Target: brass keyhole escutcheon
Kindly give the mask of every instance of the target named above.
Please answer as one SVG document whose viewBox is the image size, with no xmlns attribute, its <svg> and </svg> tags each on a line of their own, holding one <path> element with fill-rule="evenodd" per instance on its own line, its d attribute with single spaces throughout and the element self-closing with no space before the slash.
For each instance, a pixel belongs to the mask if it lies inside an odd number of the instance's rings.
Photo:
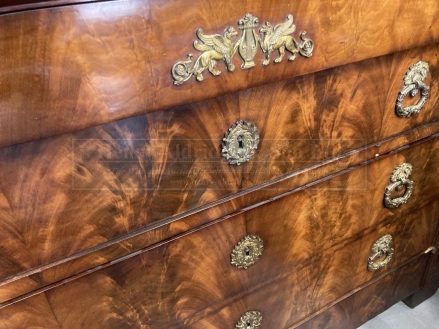
<svg viewBox="0 0 439 329">
<path fill-rule="evenodd" d="M 222 140 L 222 155 L 227 159 L 230 164 L 240 165 L 241 163 L 248 162 L 254 154 L 259 142 L 259 137 L 258 130 L 254 124 L 250 122 L 239 120 L 228 129 Z"/>
<path fill-rule="evenodd" d="M 248 312 L 247 312 L 242 316 L 241 317 L 237 324 L 236 323 L 235 329 L 258 329 L 260 326 L 262 322 L 262 316 L 261 312 L 257 311 L 250 311 Z"/>
<path fill-rule="evenodd" d="M 262 254 L 263 248 L 263 243 L 262 239 L 258 236 L 248 235 L 242 239 L 234 248 L 231 254 L 231 264 L 241 269 L 246 269 L 251 266 L 255 264 L 259 259 Z"/>
</svg>

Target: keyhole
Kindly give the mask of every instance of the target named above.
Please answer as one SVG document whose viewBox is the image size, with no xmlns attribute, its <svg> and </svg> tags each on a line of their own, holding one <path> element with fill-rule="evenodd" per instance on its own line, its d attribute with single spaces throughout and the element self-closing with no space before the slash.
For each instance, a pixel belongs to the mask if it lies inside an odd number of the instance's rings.
<svg viewBox="0 0 439 329">
<path fill-rule="evenodd" d="M 237 138 L 238 143 L 238 147 L 242 149 L 243 147 L 244 149 L 243 140 L 244 142 L 244 137 L 243 135 L 239 135 Z"/>
<path fill-rule="evenodd" d="M 247 320 L 246 324 L 247 326 L 247 328 L 251 328 L 252 323 L 251 322 L 250 320 Z"/>
<path fill-rule="evenodd" d="M 250 249 L 251 248 L 247 247 L 244 249 L 246 257 L 250 256 Z"/>
</svg>

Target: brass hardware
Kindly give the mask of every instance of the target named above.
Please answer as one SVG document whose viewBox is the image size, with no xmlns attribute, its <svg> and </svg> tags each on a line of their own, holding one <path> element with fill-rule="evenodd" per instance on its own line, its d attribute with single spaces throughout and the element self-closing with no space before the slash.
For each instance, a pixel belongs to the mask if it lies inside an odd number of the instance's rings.
<svg viewBox="0 0 439 329">
<path fill-rule="evenodd" d="M 233 27 L 229 27 L 225 31 L 223 35 L 205 35 L 202 29 L 197 29 L 197 35 L 202 42 L 196 41 L 194 43 L 194 47 L 198 50 L 203 52 L 197 59 L 190 69 L 187 64 L 192 63 L 193 55 L 188 53 L 186 61 L 177 62 L 172 69 L 172 77 L 173 75 L 175 85 L 180 85 L 189 80 L 191 76 L 195 76 L 196 80 L 201 82 L 204 78 L 203 77 L 202 72 L 208 69 L 210 73 L 216 76 L 221 74 L 221 71 L 215 69 L 216 61 L 221 60 L 225 62 L 228 70 L 232 72 L 235 70 L 235 66 L 231 62 L 239 43 L 233 43 L 232 39 L 238 35 L 236 31 Z"/>
<path fill-rule="evenodd" d="M 429 65 L 425 62 L 420 61 L 410 67 L 406 73 L 404 77 L 404 87 L 399 93 L 396 104 L 396 114 L 400 117 L 409 117 L 414 114 L 418 113 L 424 106 L 428 98 L 429 94 L 429 86 L 423 83 L 427 77 L 429 70 Z M 421 93 L 421 97 L 417 104 L 410 106 L 404 107 L 403 104 L 404 99 L 409 93 L 413 97 L 418 94 L 419 90 Z"/>
<path fill-rule="evenodd" d="M 241 269 L 246 269 L 251 266 L 255 264 L 259 259 L 262 254 L 263 248 L 263 241 L 259 236 L 249 235 L 243 238 L 234 248 L 231 254 L 231 264 Z"/>
<path fill-rule="evenodd" d="M 230 164 L 234 164 L 239 165 L 244 162 L 248 162 L 253 155 L 258 146 L 259 140 L 258 130 L 254 124 L 250 122 L 240 120 L 232 125 L 224 135 L 222 142 L 222 155 L 228 160 Z"/>
<path fill-rule="evenodd" d="M 239 46 L 238 50 L 240 55 L 244 61 L 241 67 L 244 69 L 248 69 L 253 67 L 256 65 L 253 60 L 256 54 L 258 47 L 258 43 L 259 37 L 254 30 L 257 26 L 258 20 L 259 19 L 248 13 L 243 19 L 239 20 L 238 24 L 241 25 L 240 28 L 242 31 L 242 36 L 239 42 Z"/>
<path fill-rule="evenodd" d="M 395 208 L 401 205 L 406 203 L 412 194 L 413 188 L 413 182 L 407 178 L 411 175 L 412 169 L 412 165 L 408 163 L 403 163 L 394 169 L 390 178 L 391 183 L 387 186 L 385 190 L 385 194 L 384 203 L 387 208 Z M 394 199 L 391 198 L 391 195 L 394 190 L 401 191 L 404 186 L 406 190 L 402 197 L 398 197 Z"/>
<path fill-rule="evenodd" d="M 215 68 L 217 61 L 224 61 L 228 71 L 232 72 L 236 69 L 232 62 L 237 49 L 243 61 L 241 68 L 248 69 L 255 66 L 254 59 L 259 45 L 265 56 L 262 65 L 268 65 L 271 53 L 275 51 L 279 51 L 279 57 L 273 61 L 277 63 L 281 62 L 286 50 L 292 54 L 288 61 L 293 61 L 298 53 L 305 57 L 311 57 L 314 48 L 314 44 L 312 40 L 305 37 L 306 32 L 304 31 L 299 34 L 301 42 L 297 42 L 291 35 L 297 29 L 293 22 L 293 16 L 289 14 L 285 23 L 278 24 L 274 27 L 267 21 L 259 31 L 263 35 L 263 39 L 255 32 L 258 22 L 258 18 L 248 13 L 242 19 L 237 22 L 243 35 L 235 42 L 232 40 L 239 35 L 233 27 L 228 27 L 223 34 L 206 35 L 202 29 L 198 29 L 196 33 L 201 42 L 197 40 L 193 44 L 195 49 L 202 52 L 193 63 L 193 54 L 188 54 L 186 61 L 180 61 L 174 64 L 171 71 L 175 85 L 181 85 L 193 76 L 200 82 L 204 80 L 203 73 L 206 69 L 216 77 L 222 73 Z"/>
<path fill-rule="evenodd" d="M 393 254 L 394 250 L 389 246 L 392 241 L 392 235 L 385 235 L 379 239 L 375 242 L 371 249 L 371 255 L 368 260 L 368 265 L 367 267 L 368 271 L 376 271 L 384 267 L 391 261 Z M 387 256 L 382 260 L 380 260 L 375 263 L 375 259 L 384 257 Z"/>
<path fill-rule="evenodd" d="M 297 53 L 305 57 L 311 57 L 314 46 L 313 41 L 304 37 L 306 33 L 305 30 L 299 34 L 301 41 L 300 45 L 293 37 L 289 35 L 296 31 L 296 27 L 293 23 L 293 15 L 288 15 L 286 22 L 279 24 L 274 27 L 267 21 L 259 31 L 265 36 L 260 41 L 261 48 L 265 55 L 265 58 L 261 65 L 268 65 L 270 60 L 270 54 L 275 51 L 279 51 L 279 57 L 273 61 L 279 64 L 282 60 L 285 53 L 285 49 L 289 51 L 292 55 L 289 59 L 289 61 L 294 61 Z"/>
<path fill-rule="evenodd" d="M 241 317 L 237 324 L 236 323 L 235 329 L 258 329 L 260 326 L 262 322 L 262 316 L 261 312 L 257 311 L 250 311 L 248 312 L 247 312 L 242 316 Z"/>
<path fill-rule="evenodd" d="M 424 253 L 425 254 L 426 254 L 430 252 L 432 252 L 432 254 L 436 254 L 436 253 L 438 249 L 434 246 L 429 247 Z"/>
</svg>

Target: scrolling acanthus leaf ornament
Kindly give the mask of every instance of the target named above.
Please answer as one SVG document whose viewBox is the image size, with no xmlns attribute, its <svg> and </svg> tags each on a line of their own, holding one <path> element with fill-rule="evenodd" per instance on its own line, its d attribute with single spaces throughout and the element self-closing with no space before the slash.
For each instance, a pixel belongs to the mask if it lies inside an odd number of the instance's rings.
<svg viewBox="0 0 439 329">
<path fill-rule="evenodd" d="M 294 61 L 297 53 L 305 57 L 311 57 L 314 48 L 314 44 L 312 40 L 305 37 L 306 32 L 304 31 L 299 34 L 301 40 L 300 44 L 291 34 L 295 32 L 296 27 L 293 23 L 293 16 L 289 14 L 285 23 L 277 24 L 274 28 L 269 22 L 265 22 L 259 31 L 263 35 L 262 39 L 255 31 L 259 19 L 251 14 L 246 14 L 238 23 L 242 32 L 241 37 L 235 42 L 232 40 L 239 35 L 233 27 L 228 27 L 222 36 L 218 34 L 212 35 L 206 35 L 202 29 L 198 29 L 196 33 L 200 41 L 196 40 L 194 43 L 194 48 L 202 52 L 193 63 L 193 54 L 187 54 L 187 60 L 178 62 L 173 65 L 171 72 L 175 85 L 181 85 L 193 76 L 200 82 L 204 80 L 203 73 L 206 69 L 215 76 L 221 75 L 221 71 L 216 69 L 217 60 L 225 62 L 228 71 L 232 72 L 236 69 L 232 62 L 234 55 L 238 49 L 243 62 L 241 67 L 244 69 L 249 69 L 255 66 L 254 59 L 259 45 L 265 56 L 262 65 L 267 66 L 270 61 L 270 56 L 272 52 L 279 51 L 279 57 L 273 61 L 280 64 L 284 56 L 286 50 L 291 53 L 288 61 Z"/>
</svg>

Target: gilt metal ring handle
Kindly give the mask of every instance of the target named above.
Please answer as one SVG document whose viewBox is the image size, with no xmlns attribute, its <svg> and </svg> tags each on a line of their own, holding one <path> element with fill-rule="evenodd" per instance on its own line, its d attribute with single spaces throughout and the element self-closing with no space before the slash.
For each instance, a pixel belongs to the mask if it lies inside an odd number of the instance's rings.
<svg viewBox="0 0 439 329">
<path fill-rule="evenodd" d="M 396 208 L 406 203 L 412 194 L 413 188 L 413 181 L 410 180 L 409 177 L 412 171 L 412 165 L 408 163 L 403 163 L 394 169 L 390 178 L 391 183 L 386 187 L 385 192 L 384 203 L 387 208 Z M 395 191 L 401 191 L 405 186 L 405 192 L 403 196 L 392 199 L 391 194 Z"/>
<path fill-rule="evenodd" d="M 385 235 L 377 240 L 374 244 L 371 249 L 371 255 L 368 260 L 368 265 L 367 267 L 368 271 L 376 271 L 384 267 L 391 261 L 394 251 L 395 250 L 389 246 L 392 241 L 392 235 Z M 381 258 L 385 256 L 386 258 L 382 259 Z M 381 260 L 375 261 L 380 258 Z"/>
<path fill-rule="evenodd" d="M 410 67 L 406 73 L 404 77 L 404 84 L 403 88 L 399 93 L 396 104 L 396 114 L 400 117 L 409 117 L 414 114 L 418 113 L 424 106 L 428 98 L 429 94 L 429 87 L 424 82 L 427 77 L 429 70 L 429 65 L 425 62 L 420 61 Z M 417 104 L 405 107 L 403 106 L 403 102 L 406 96 L 409 94 L 413 97 L 418 94 L 420 90 L 420 99 Z"/>
</svg>

